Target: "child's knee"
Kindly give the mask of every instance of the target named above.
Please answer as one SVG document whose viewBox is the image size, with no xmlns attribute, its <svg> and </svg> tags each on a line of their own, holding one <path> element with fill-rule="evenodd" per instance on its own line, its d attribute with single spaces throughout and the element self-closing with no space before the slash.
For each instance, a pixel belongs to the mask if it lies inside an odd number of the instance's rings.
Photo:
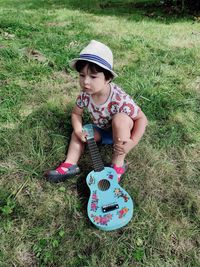
<svg viewBox="0 0 200 267">
<path fill-rule="evenodd" d="M 130 129 L 130 130 L 132 129 L 134 124 L 133 121 L 127 114 L 123 113 L 118 113 L 114 115 L 112 119 L 112 128 L 115 129 L 121 128 L 126 129 Z"/>
</svg>

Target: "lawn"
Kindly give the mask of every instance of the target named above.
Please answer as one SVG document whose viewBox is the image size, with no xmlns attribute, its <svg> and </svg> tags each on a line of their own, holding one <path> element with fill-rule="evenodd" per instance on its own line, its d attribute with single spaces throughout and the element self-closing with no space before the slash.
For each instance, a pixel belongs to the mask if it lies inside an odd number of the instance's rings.
<svg viewBox="0 0 200 267">
<path fill-rule="evenodd" d="M 18 0 L 0 0 L 0 83 L 1 87 L 0 146 L 0 266 L 5 267 L 15 266 L 24 267 L 119 267 L 200 267 L 200 71 L 200 26 L 198 18 L 191 16 L 181 16 L 155 6 L 134 5 L 135 1 L 122 1 Z M 93 167 L 87 150 L 80 162 L 81 174 L 63 183 L 51 184 L 45 180 L 43 173 L 64 159 L 71 132 L 70 113 L 79 90 L 76 73 L 70 69 L 68 64 L 91 39 L 99 40 L 110 46 L 114 54 L 114 69 L 119 75 L 115 81 L 129 93 L 142 109 L 148 118 L 149 122 L 145 135 L 136 148 L 127 157 L 131 167 L 120 184 L 133 197 L 135 205 L 134 216 L 128 225 L 116 231 L 106 232 L 96 229 L 89 221 L 86 210 L 89 192 L 84 179 Z M 101 147 L 100 151 L 105 162 L 109 160 L 111 147 Z M 88 122 L 88 115 L 84 114 L 84 121 Z"/>
</svg>

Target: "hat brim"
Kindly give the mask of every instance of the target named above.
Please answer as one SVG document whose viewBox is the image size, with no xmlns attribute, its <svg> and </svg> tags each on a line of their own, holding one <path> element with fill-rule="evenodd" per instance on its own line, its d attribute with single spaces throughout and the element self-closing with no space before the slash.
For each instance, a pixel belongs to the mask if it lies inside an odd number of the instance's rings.
<svg viewBox="0 0 200 267">
<path fill-rule="evenodd" d="M 108 68 L 104 65 L 98 62 L 97 62 L 94 60 L 87 59 L 87 60 L 80 58 L 76 58 L 72 60 L 71 60 L 69 64 L 71 68 L 76 69 L 75 67 L 77 62 L 80 61 L 85 61 L 94 63 L 99 66 L 106 70 L 108 70 L 113 76 L 114 77 L 118 77 L 118 75 L 113 71 Z"/>
</svg>

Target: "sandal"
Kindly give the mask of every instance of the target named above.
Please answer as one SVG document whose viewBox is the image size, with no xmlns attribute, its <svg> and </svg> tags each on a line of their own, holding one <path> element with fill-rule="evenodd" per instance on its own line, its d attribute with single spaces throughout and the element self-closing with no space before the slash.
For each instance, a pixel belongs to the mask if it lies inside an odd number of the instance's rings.
<svg viewBox="0 0 200 267">
<path fill-rule="evenodd" d="M 77 174 L 80 173 L 80 169 L 79 169 L 78 165 L 75 164 L 75 165 L 68 163 L 64 162 L 60 164 L 56 170 L 52 170 L 48 171 L 45 175 L 46 176 L 48 181 L 51 182 L 55 183 L 62 182 L 68 179 L 68 178 Z M 67 168 L 67 170 L 65 171 L 61 168 Z"/>
<path fill-rule="evenodd" d="M 127 162 L 122 165 L 124 166 L 119 167 L 115 164 L 111 164 L 111 166 L 116 172 L 118 176 L 118 182 L 120 182 L 122 175 L 125 174 L 125 173 L 128 169 L 128 163 Z"/>
</svg>

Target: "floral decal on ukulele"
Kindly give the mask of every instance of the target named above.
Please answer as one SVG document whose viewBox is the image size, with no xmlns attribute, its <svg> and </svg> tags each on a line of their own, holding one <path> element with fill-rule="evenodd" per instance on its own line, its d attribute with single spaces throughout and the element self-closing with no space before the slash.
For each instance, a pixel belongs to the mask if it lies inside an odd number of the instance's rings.
<svg viewBox="0 0 200 267">
<path fill-rule="evenodd" d="M 101 216 L 95 216 L 92 214 L 91 216 L 93 219 L 95 223 L 102 225 L 107 225 L 108 223 L 112 218 L 112 214 L 107 214 L 103 216 L 99 215 Z"/>
<path fill-rule="evenodd" d="M 120 219 L 124 217 L 127 213 L 129 210 L 127 207 L 125 207 L 123 208 L 117 212 L 118 218 L 120 218 Z"/>
<path fill-rule="evenodd" d="M 90 187 L 92 184 L 95 184 L 95 180 L 93 176 L 91 175 L 90 174 L 89 183 L 88 183 Z"/>
<path fill-rule="evenodd" d="M 97 196 L 97 191 L 95 190 L 92 195 L 91 198 L 92 198 L 91 203 L 91 208 L 90 206 L 91 210 L 91 211 L 96 212 L 98 208 L 98 202 L 99 200 Z"/>
<path fill-rule="evenodd" d="M 126 195 L 128 194 L 124 194 L 123 191 L 118 188 L 117 187 L 114 191 L 115 197 L 119 198 L 122 197 L 126 203 L 129 199 L 130 198 Z"/>
<path fill-rule="evenodd" d="M 109 179 L 113 179 L 114 175 L 113 176 L 112 172 L 108 172 L 108 177 Z"/>
</svg>

